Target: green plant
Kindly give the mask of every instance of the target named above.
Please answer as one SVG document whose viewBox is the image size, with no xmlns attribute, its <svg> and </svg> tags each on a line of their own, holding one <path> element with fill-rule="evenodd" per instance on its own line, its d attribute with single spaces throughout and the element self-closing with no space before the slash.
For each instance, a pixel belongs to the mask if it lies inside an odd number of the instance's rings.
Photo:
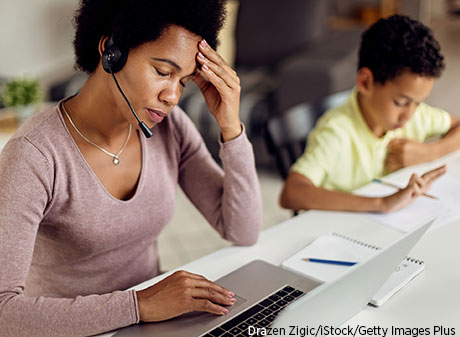
<svg viewBox="0 0 460 337">
<path fill-rule="evenodd" d="M 4 85 L 2 97 L 3 104 L 6 106 L 17 106 L 26 105 L 39 102 L 42 97 L 42 92 L 38 80 L 24 77 L 20 77 L 9 81 Z"/>
</svg>

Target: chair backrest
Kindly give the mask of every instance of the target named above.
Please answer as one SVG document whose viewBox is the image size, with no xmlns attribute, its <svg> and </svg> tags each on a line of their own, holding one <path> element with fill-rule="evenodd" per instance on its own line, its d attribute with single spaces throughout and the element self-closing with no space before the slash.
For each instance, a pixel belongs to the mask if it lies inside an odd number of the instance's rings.
<svg viewBox="0 0 460 337">
<path fill-rule="evenodd" d="M 286 179 L 290 167 L 294 162 L 302 153 L 306 144 L 306 139 L 316 120 L 316 114 L 312 105 L 303 104 L 292 108 L 280 115 L 269 118 L 267 122 L 267 126 L 266 139 L 269 151 L 274 155 L 278 171 L 283 179 Z"/>
<path fill-rule="evenodd" d="M 266 140 L 269 151 L 274 155 L 278 171 L 283 179 L 286 179 L 290 167 L 303 152 L 305 148 L 308 135 L 313 128 L 318 118 L 326 111 L 345 102 L 347 98 L 350 94 L 352 90 L 346 90 L 328 96 L 314 103 L 304 103 L 291 108 L 279 115 L 268 118 L 266 128 Z"/>
<path fill-rule="evenodd" d="M 287 55 L 300 48 L 304 48 L 321 38 L 326 30 L 325 23 L 329 7 L 328 0 L 291 0 L 287 1 L 271 0 L 240 0 L 238 10 L 236 25 L 236 66 L 250 68 L 256 66 L 271 66 Z"/>
</svg>

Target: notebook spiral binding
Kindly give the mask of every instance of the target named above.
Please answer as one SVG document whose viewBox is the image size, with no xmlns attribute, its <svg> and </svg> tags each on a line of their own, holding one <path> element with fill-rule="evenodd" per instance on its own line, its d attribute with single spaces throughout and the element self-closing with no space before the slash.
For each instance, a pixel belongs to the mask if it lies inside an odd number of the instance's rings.
<svg viewBox="0 0 460 337">
<path fill-rule="evenodd" d="M 372 245 L 366 243 L 352 238 L 336 232 L 333 232 L 331 235 L 338 237 L 362 246 L 375 250 L 381 250 L 381 248 L 376 246 Z"/>
<path fill-rule="evenodd" d="M 408 261 L 418 264 L 422 265 L 423 263 L 424 265 L 424 261 L 417 259 L 416 259 L 409 257 L 404 258 Z"/>
<path fill-rule="evenodd" d="M 366 243 L 352 238 L 342 234 L 335 232 L 334 231 L 331 235 L 335 236 L 365 247 L 375 250 L 381 250 L 381 248 L 377 246 L 369 244 Z M 406 261 L 421 265 L 424 264 L 424 261 L 417 259 L 416 259 L 409 257 L 405 257 Z"/>
</svg>

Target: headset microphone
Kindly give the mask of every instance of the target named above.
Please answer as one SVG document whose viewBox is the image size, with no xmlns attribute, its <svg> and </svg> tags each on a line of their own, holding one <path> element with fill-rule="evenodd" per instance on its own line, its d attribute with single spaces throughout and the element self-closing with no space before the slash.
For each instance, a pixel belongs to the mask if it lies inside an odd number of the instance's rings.
<svg viewBox="0 0 460 337">
<path fill-rule="evenodd" d="M 127 103 L 130 109 L 137 121 L 140 128 L 146 137 L 150 138 L 153 134 L 152 130 L 142 121 L 141 121 L 136 113 L 133 108 L 128 99 L 122 90 L 114 74 L 116 72 L 122 69 L 127 59 L 127 52 L 123 51 L 114 44 L 112 36 L 107 42 L 104 50 L 102 56 L 102 64 L 103 68 L 106 72 L 111 74 L 115 82 L 118 89 Z"/>
</svg>

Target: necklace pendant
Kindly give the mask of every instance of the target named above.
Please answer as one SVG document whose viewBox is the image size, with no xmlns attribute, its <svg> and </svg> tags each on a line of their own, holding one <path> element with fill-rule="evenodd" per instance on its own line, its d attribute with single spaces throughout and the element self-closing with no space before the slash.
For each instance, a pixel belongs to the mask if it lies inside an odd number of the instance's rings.
<svg viewBox="0 0 460 337">
<path fill-rule="evenodd" d="M 113 163 L 114 165 L 118 165 L 120 161 L 118 156 L 123 152 L 129 141 L 131 133 L 132 127 L 131 123 L 129 125 L 127 138 L 126 139 L 120 150 L 115 154 L 110 152 L 98 145 L 93 142 L 83 135 L 78 129 L 73 122 L 67 111 L 66 111 L 64 103 L 62 103 L 61 106 L 64 112 L 70 123 L 77 133 L 88 143 L 97 148 L 106 154 L 112 157 L 113 157 Z"/>
</svg>

